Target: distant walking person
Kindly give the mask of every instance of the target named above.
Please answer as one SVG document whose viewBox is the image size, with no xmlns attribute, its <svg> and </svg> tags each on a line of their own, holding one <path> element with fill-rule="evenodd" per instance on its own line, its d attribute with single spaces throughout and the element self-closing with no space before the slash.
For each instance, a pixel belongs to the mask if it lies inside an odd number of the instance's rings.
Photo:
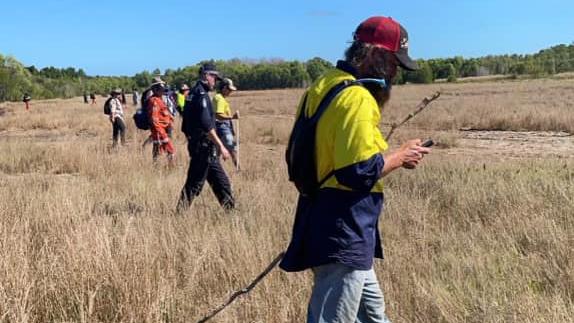
<svg viewBox="0 0 574 323">
<path fill-rule="evenodd" d="M 122 105 L 126 106 L 127 105 L 126 94 L 125 96 L 125 92 L 122 88 L 121 97 L 121 101 Z"/>
<path fill-rule="evenodd" d="M 238 165 L 235 136 L 235 133 L 232 121 L 239 119 L 239 112 L 237 111 L 232 115 L 229 103 L 226 99 L 232 92 L 237 90 L 231 79 L 226 78 L 217 84 L 218 92 L 213 99 L 213 104 L 215 108 L 216 118 L 216 130 L 217 134 L 230 153 L 235 166 L 238 170 Z"/>
<path fill-rule="evenodd" d="M 139 101 L 139 93 L 137 89 L 135 87 L 132 92 L 132 102 L 134 106 L 137 106 Z"/>
<path fill-rule="evenodd" d="M 176 116 L 178 111 L 177 106 L 177 100 L 176 93 L 170 89 L 166 87 L 163 98 L 164 102 L 168 107 L 168 109 L 172 115 L 172 116 Z"/>
<path fill-rule="evenodd" d="M 25 93 L 22 100 L 25 104 L 25 109 L 28 111 L 30 107 L 31 96 L 27 93 Z"/>
<path fill-rule="evenodd" d="M 164 90 L 163 100 L 172 116 L 172 121 L 170 125 L 166 130 L 168 135 L 171 140 L 173 137 L 173 125 L 174 119 L 178 112 L 176 100 L 175 92 L 170 90 L 171 89 L 166 88 L 165 92 Z"/>
<path fill-rule="evenodd" d="M 228 177 L 220 163 L 217 154 L 218 148 L 224 160 L 229 158 L 230 154 L 216 133 L 214 112 L 208 92 L 213 90 L 219 75 L 213 64 L 205 64 L 200 69 L 199 73 L 200 79 L 191 90 L 184 107 L 182 129 L 188 140 L 188 151 L 191 158 L 186 181 L 177 205 L 177 212 L 181 213 L 189 208 L 194 198 L 200 194 L 207 179 L 219 202 L 225 209 L 229 210 L 235 208 L 235 202 Z"/>
<path fill-rule="evenodd" d="M 121 144 L 125 146 L 125 139 L 126 127 L 123 106 L 120 99 L 121 89 L 114 89 L 111 93 L 111 98 L 108 103 L 110 107 L 110 120 L 113 126 L 113 141 L 112 148 L 116 148 L 120 139 L 121 139 Z"/>
<path fill-rule="evenodd" d="M 86 92 L 84 92 L 83 95 L 83 100 L 85 104 L 86 104 L 90 103 L 88 101 L 88 96 Z"/>
<path fill-rule="evenodd" d="M 182 114 L 184 110 L 185 102 L 190 90 L 189 86 L 186 84 L 182 84 L 180 87 L 179 91 L 177 93 L 177 107 L 180 113 Z"/>
<path fill-rule="evenodd" d="M 152 95 L 147 102 L 148 108 L 147 106 L 151 128 L 151 136 L 153 143 L 153 160 L 156 161 L 159 156 L 165 153 L 167 155 L 168 163 L 170 167 L 174 166 L 175 150 L 174 146 L 167 132 L 170 127 L 172 127 L 173 117 L 163 99 L 163 97 L 165 90 L 165 83 L 158 76 L 151 85 Z"/>
<path fill-rule="evenodd" d="M 153 92 L 151 88 L 148 88 L 143 91 L 141 95 L 140 102 L 142 109 L 149 113 L 148 108 L 149 99 L 153 96 Z M 153 139 L 151 135 L 150 136 L 146 138 L 142 144 L 142 150 L 146 148 L 146 146 L 152 143 Z M 155 77 L 152 82 L 155 83 L 159 83 L 163 82 L 160 77 Z"/>
<path fill-rule="evenodd" d="M 93 93 L 90 93 L 91 105 L 95 105 L 96 103 L 96 97 L 95 93 L 91 92 Z"/>
</svg>

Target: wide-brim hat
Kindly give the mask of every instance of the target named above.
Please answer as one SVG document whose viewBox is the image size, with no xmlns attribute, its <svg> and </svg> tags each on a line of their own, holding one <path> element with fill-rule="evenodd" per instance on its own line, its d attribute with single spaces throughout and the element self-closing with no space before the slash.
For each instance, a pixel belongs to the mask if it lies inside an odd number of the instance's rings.
<svg viewBox="0 0 574 323">
<path fill-rule="evenodd" d="M 112 94 L 120 94 L 122 93 L 122 89 L 118 88 L 113 89 L 110 93 L 110 94 L 114 95 Z"/>
<path fill-rule="evenodd" d="M 155 77 L 154 77 L 150 86 L 150 88 L 157 87 L 162 86 L 160 87 L 165 87 L 166 83 L 166 82 L 162 80 L 159 76 Z"/>
<path fill-rule="evenodd" d="M 186 84 L 182 84 L 180 87 L 180 91 L 190 90 L 188 89 L 190 89 L 188 85 Z"/>
</svg>

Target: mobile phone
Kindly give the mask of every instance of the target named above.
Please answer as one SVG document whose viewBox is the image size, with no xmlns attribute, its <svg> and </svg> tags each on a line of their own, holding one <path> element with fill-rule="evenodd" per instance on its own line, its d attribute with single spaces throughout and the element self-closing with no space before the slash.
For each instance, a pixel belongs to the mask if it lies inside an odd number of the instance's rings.
<svg viewBox="0 0 574 323">
<path fill-rule="evenodd" d="M 424 147 L 430 147 L 434 145 L 435 144 L 433 140 L 432 139 L 428 139 L 422 143 L 421 146 Z"/>
</svg>

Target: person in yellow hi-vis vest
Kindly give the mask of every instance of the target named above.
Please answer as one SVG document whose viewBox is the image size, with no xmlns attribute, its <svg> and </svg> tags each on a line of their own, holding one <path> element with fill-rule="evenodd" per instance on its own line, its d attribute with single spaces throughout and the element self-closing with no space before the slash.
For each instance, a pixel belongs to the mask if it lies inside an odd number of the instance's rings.
<svg viewBox="0 0 574 323">
<path fill-rule="evenodd" d="M 355 32 L 353 42 L 346 51 L 344 60 L 338 62 L 336 68 L 319 77 L 305 93 L 299 105 L 298 120 L 302 113 L 309 117 L 317 112 L 319 106 L 324 107 L 317 123 L 314 141 L 316 177 L 319 188 L 310 195 L 300 194 L 297 207 L 291 242 L 279 267 L 288 272 L 312 269 L 314 276 L 314 283 L 309 303 L 307 323 L 351 323 L 358 322 L 387 323 L 383 294 L 380 288 L 373 267 L 374 258 L 383 258 L 383 252 L 378 227 L 383 204 L 383 177 L 396 169 L 403 168 L 412 169 L 419 165 L 424 155 L 430 152 L 430 148 L 423 147 L 420 139 L 409 140 L 396 150 L 387 152 L 388 146 L 379 129 L 382 108 L 390 97 L 391 85 L 399 66 L 409 70 L 417 70 L 417 65 L 408 55 L 408 38 L 406 30 L 397 22 L 387 17 L 371 17 L 359 25 Z M 330 91 L 343 88 L 338 92 Z"/>
<path fill-rule="evenodd" d="M 188 85 L 186 84 L 182 84 L 179 89 L 177 93 L 177 107 L 179 112 L 183 114 L 186 99 L 188 94 L 189 94 L 190 89 Z"/>
<path fill-rule="evenodd" d="M 228 78 L 223 78 L 218 84 L 218 92 L 213 99 L 213 105 L 215 110 L 216 122 L 216 130 L 219 137 L 231 155 L 235 167 L 239 169 L 235 137 L 235 131 L 233 125 L 232 120 L 239 120 L 239 110 L 232 114 L 229 103 L 226 98 L 238 89 L 234 85 L 232 80 Z"/>
</svg>

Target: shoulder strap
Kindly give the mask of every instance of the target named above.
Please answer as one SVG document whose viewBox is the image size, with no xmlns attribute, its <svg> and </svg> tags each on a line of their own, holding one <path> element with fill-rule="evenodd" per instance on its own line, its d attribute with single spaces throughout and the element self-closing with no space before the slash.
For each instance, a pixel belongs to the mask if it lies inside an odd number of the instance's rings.
<svg viewBox="0 0 574 323">
<path fill-rule="evenodd" d="M 347 87 L 355 85 L 361 85 L 361 83 L 356 81 L 350 80 L 345 80 L 331 88 L 323 98 L 319 104 L 317 110 L 310 119 L 317 123 L 319 119 L 336 96 Z M 318 184 L 318 189 L 328 180 L 334 175 L 335 171 L 333 168 Z M 307 96 L 306 94 L 303 104 L 303 107 L 305 107 Z M 302 110 L 302 115 L 304 112 Z"/>
<path fill-rule="evenodd" d="M 318 107 L 316 111 L 310 118 L 313 122 L 317 122 L 335 97 L 343 90 L 349 86 L 354 85 L 360 85 L 354 81 L 350 80 L 345 80 L 330 89 L 320 102 Z M 306 109 L 307 94 L 303 105 Z"/>
</svg>

